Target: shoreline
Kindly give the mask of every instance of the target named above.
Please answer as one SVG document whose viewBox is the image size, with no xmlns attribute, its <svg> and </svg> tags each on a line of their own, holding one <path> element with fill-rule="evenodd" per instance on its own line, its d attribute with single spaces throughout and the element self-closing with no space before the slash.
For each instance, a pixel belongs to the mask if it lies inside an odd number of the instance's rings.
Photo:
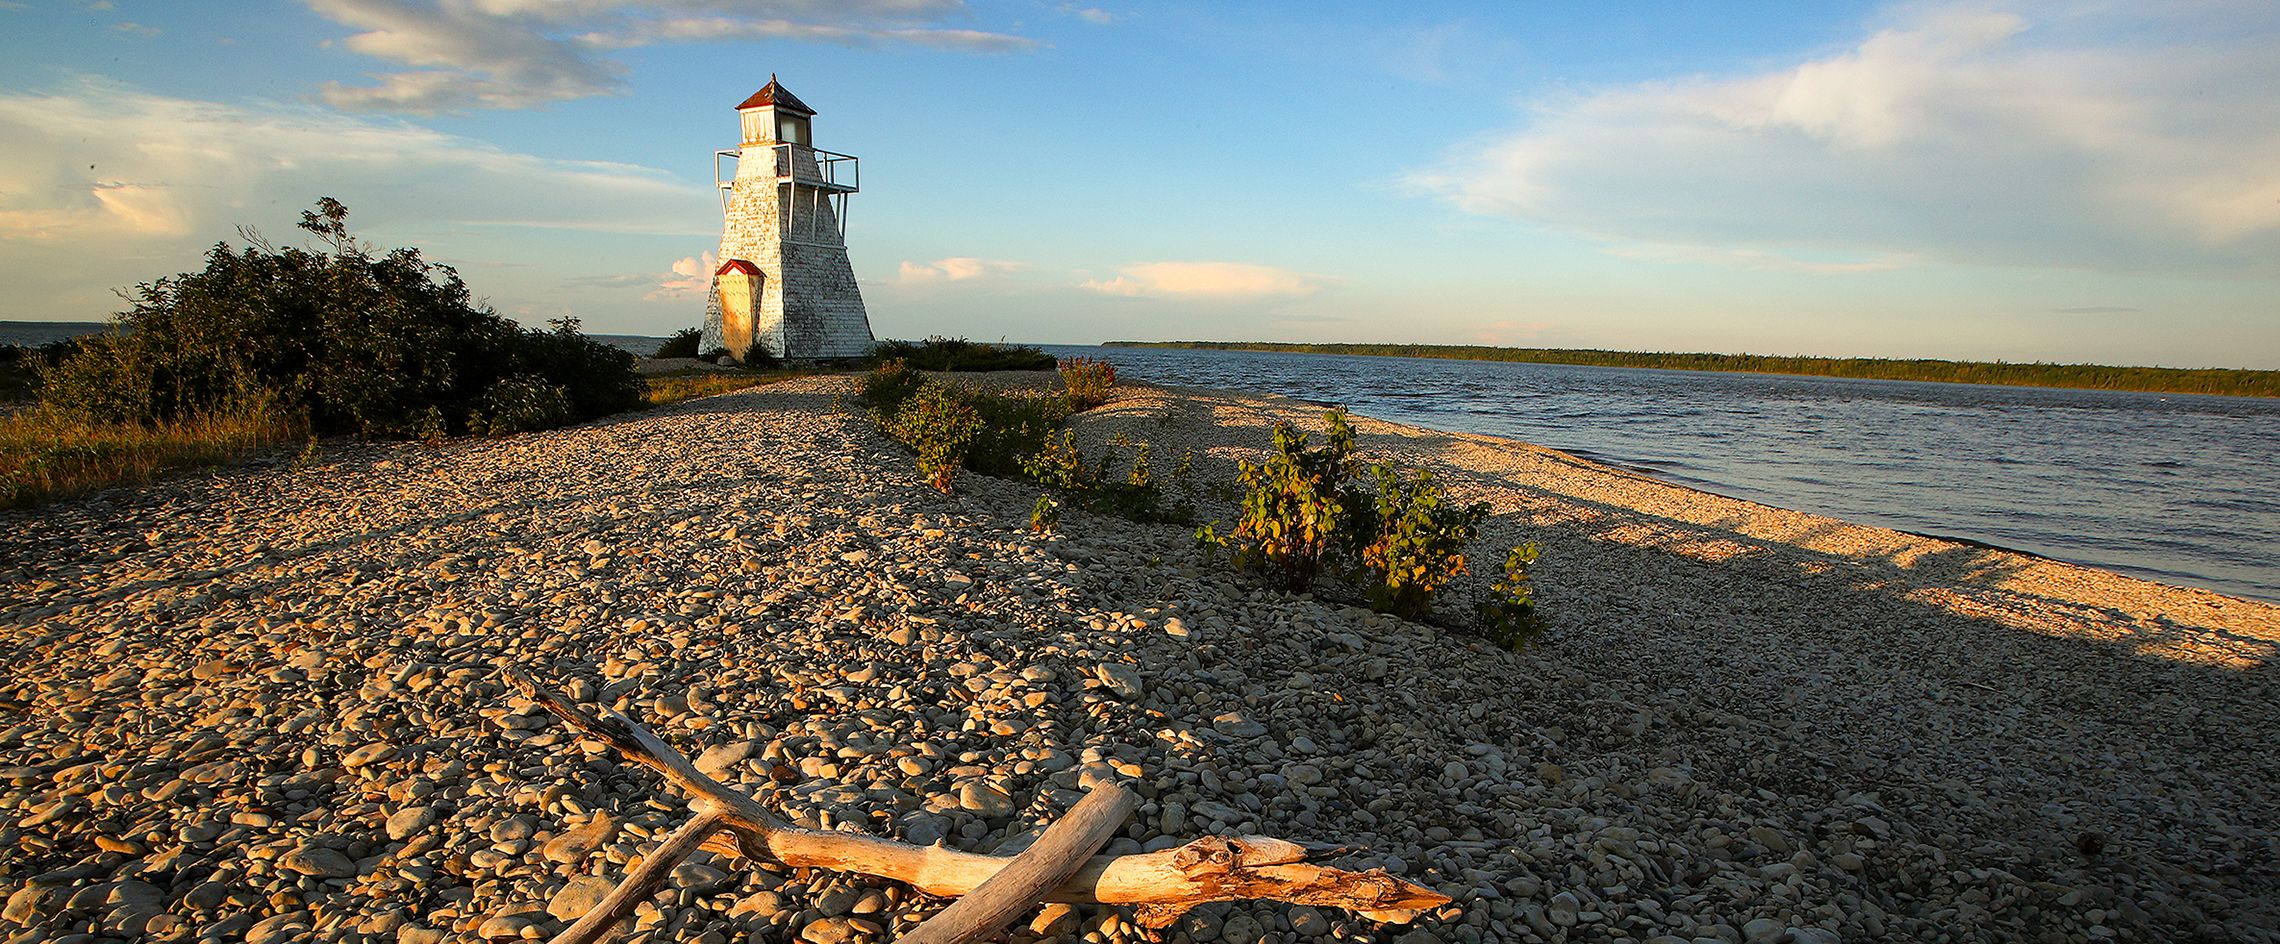
<svg viewBox="0 0 2280 944">
<path fill-rule="evenodd" d="M 1356 419 L 1363 453 L 1431 465 L 1459 497 L 1493 503 L 1484 548 L 1537 539 L 1546 642 L 1521 654 L 1318 598 L 1263 592 L 1196 554 L 1185 530 L 1070 512 L 1059 535 L 1027 532 L 1035 487 L 965 473 L 948 497 L 924 487 L 907 455 L 843 408 L 851 376 L 810 377 L 538 433 L 443 447 L 345 443 L 308 465 L 235 468 L 3 515 L 0 589 L 0 809 L 21 850 L 0 866 L 1 926 L 40 925 L 53 936 L 134 924 L 153 940 L 329 938 L 413 943 L 551 933 L 597 876 L 616 877 L 679 817 L 646 771 L 591 753 L 495 679 L 511 663 L 631 715 L 796 821 L 982 851 L 1017 841 L 1070 805 L 1088 776 L 1127 781 L 1144 800 L 1112 851 L 1222 831 L 1352 845 L 1349 866 L 1386 868 L 1458 899 L 1412 927 L 1352 923 L 1342 912 L 1263 904 L 1208 905 L 1173 926 L 1167 941 L 1656 939 L 1788 941 L 2279 938 L 2280 877 L 2259 866 L 2280 846 L 2280 721 L 2269 711 L 2280 641 L 2280 607 L 1718 497 L 1516 441 Z M 903 930 L 944 903 L 827 872 L 731 868 L 699 856 L 657 902 L 660 937 L 716 931 L 869 943 Z M 1319 429 L 1319 408 L 1284 398 L 1130 385 L 1071 423 L 1090 448 L 1122 432 L 1171 456 L 1192 445 L 1209 481 L 1262 448 L 1276 418 Z M 1018 924 L 1014 939 L 1134 940 L 1111 908 Z"/>
</svg>

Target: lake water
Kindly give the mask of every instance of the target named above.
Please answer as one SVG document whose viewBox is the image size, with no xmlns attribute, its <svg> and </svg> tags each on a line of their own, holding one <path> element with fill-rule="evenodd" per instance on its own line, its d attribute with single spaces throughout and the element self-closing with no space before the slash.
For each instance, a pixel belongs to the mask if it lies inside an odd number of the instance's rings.
<svg viewBox="0 0 2280 944">
<path fill-rule="evenodd" d="M 1488 434 L 1525 440 L 1719 494 L 1901 530 L 1963 538 L 2173 583 L 2280 603 L 2280 400 L 1700 372 L 1284 353 L 1055 346 L 1054 354 L 1105 357 L 1126 377 L 1170 384 L 1260 390 L 1345 406 L 1368 416 L 1436 429 Z"/>
</svg>

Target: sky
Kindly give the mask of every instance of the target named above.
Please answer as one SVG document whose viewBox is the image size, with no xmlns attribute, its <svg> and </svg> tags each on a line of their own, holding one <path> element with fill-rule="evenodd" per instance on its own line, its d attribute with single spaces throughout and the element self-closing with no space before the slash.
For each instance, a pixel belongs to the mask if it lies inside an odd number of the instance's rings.
<svg viewBox="0 0 2280 944">
<path fill-rule="evenodd" d="M 736 144 L 735 105 L 774 75 L 816 111 L 815 144 L 862 159 L 846 236 L 876 334 L 1057 343 L 1175 339 L 1463 343 L 1615 349 L 2280 368 L 2280 5 L 2265 0 L 1901 3 L 1469 3 L 828 0 L 0 0 L 0 320 L 104 320 L 133 285 L 189 269 L 243 228 L 289 243 L 301 211 L 327 195 L 345 201 L 359 236 L 454 266 L 487 303 L 529 325 L 573 315 L 591 332 L 660 335 L 699 324 L 721 223 L 711 152 Z"/>
</svg>

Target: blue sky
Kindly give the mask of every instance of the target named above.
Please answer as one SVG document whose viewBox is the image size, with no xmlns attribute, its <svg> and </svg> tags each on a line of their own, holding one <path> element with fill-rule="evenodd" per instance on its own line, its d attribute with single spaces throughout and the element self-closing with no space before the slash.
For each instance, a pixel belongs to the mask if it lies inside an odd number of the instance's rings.
<svg viewBox="0 0 2280 944">
<path fill-rule="evenodd" d="M 278 0 L 271 2 L 0 0 L 0 320 L 98 320 L 120 306 L 113 290 L 187 268 L 242 224 L 279 239 L 318 196 L 341 197 L 365 238 L 453 264 L 492 305 L 531 324 L 572 313 L 595 332 L 661 334 L 698 323 L 719 221 L 709 154 L 735 142 L 734 105 L 774 73 L 817 111 L 817 145 L 863 158 L 848 239 L 877 334 L 1081 343 L 1120 338 L 1399 341 L 2280 368 L 2280 7 L 2267 2 L 1625 4 L 1619 14 L 1555 3 L 962 3 L 951 0 Z"/>
</svg>

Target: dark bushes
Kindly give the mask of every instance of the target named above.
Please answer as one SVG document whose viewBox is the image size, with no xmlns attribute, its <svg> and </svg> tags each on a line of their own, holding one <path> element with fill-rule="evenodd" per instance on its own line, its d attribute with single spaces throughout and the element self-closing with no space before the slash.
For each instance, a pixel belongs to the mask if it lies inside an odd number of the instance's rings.
<svg viewBox="0 0 2280 944">
<path fill-rule="evenodd" d="M 471 300 L 467 287 L 450 267 L 426 262 L 415 248 L 376 253 L 349 236 L 344 205 L 327 197 L 298 224 L 325 244 L 325 251 L 273 247 L 253 236 L 240 251 L 218 243 L 203 269 L 139 286 L 131 309 L 115 317 L 123 331 L 94 336 L 47 372 L 42 403 L 60 415 L 92 421 L 152 425 L 177 422 L 262 399 L 306 417 L 313 432 L 428 438 L 464 431 L 503 432 L 590 418 L 640 405 L 642 389 L 631 355 L 582 336 L 571 318 L 546 331 L 527 330 Z"/>
<path fill-rule="evenodd" d="M 685 328 L 675 333 L 662 343 L 653 356 L 659 358 L 694 358 L 698 356 L 702 335 L 701 328 Z"/>
<path fill-rule="evenodd" d="M 931 336 L 923 342 L 889 340 L 877 342 L 871 350 L 872 356 L 882 362 L 899 360 L 919 370 L 972 372 L 1052 369 L 1056 360 L 1050 355 L 1031 347 L 970 341 L 966 339 Z"/>
</svg>

